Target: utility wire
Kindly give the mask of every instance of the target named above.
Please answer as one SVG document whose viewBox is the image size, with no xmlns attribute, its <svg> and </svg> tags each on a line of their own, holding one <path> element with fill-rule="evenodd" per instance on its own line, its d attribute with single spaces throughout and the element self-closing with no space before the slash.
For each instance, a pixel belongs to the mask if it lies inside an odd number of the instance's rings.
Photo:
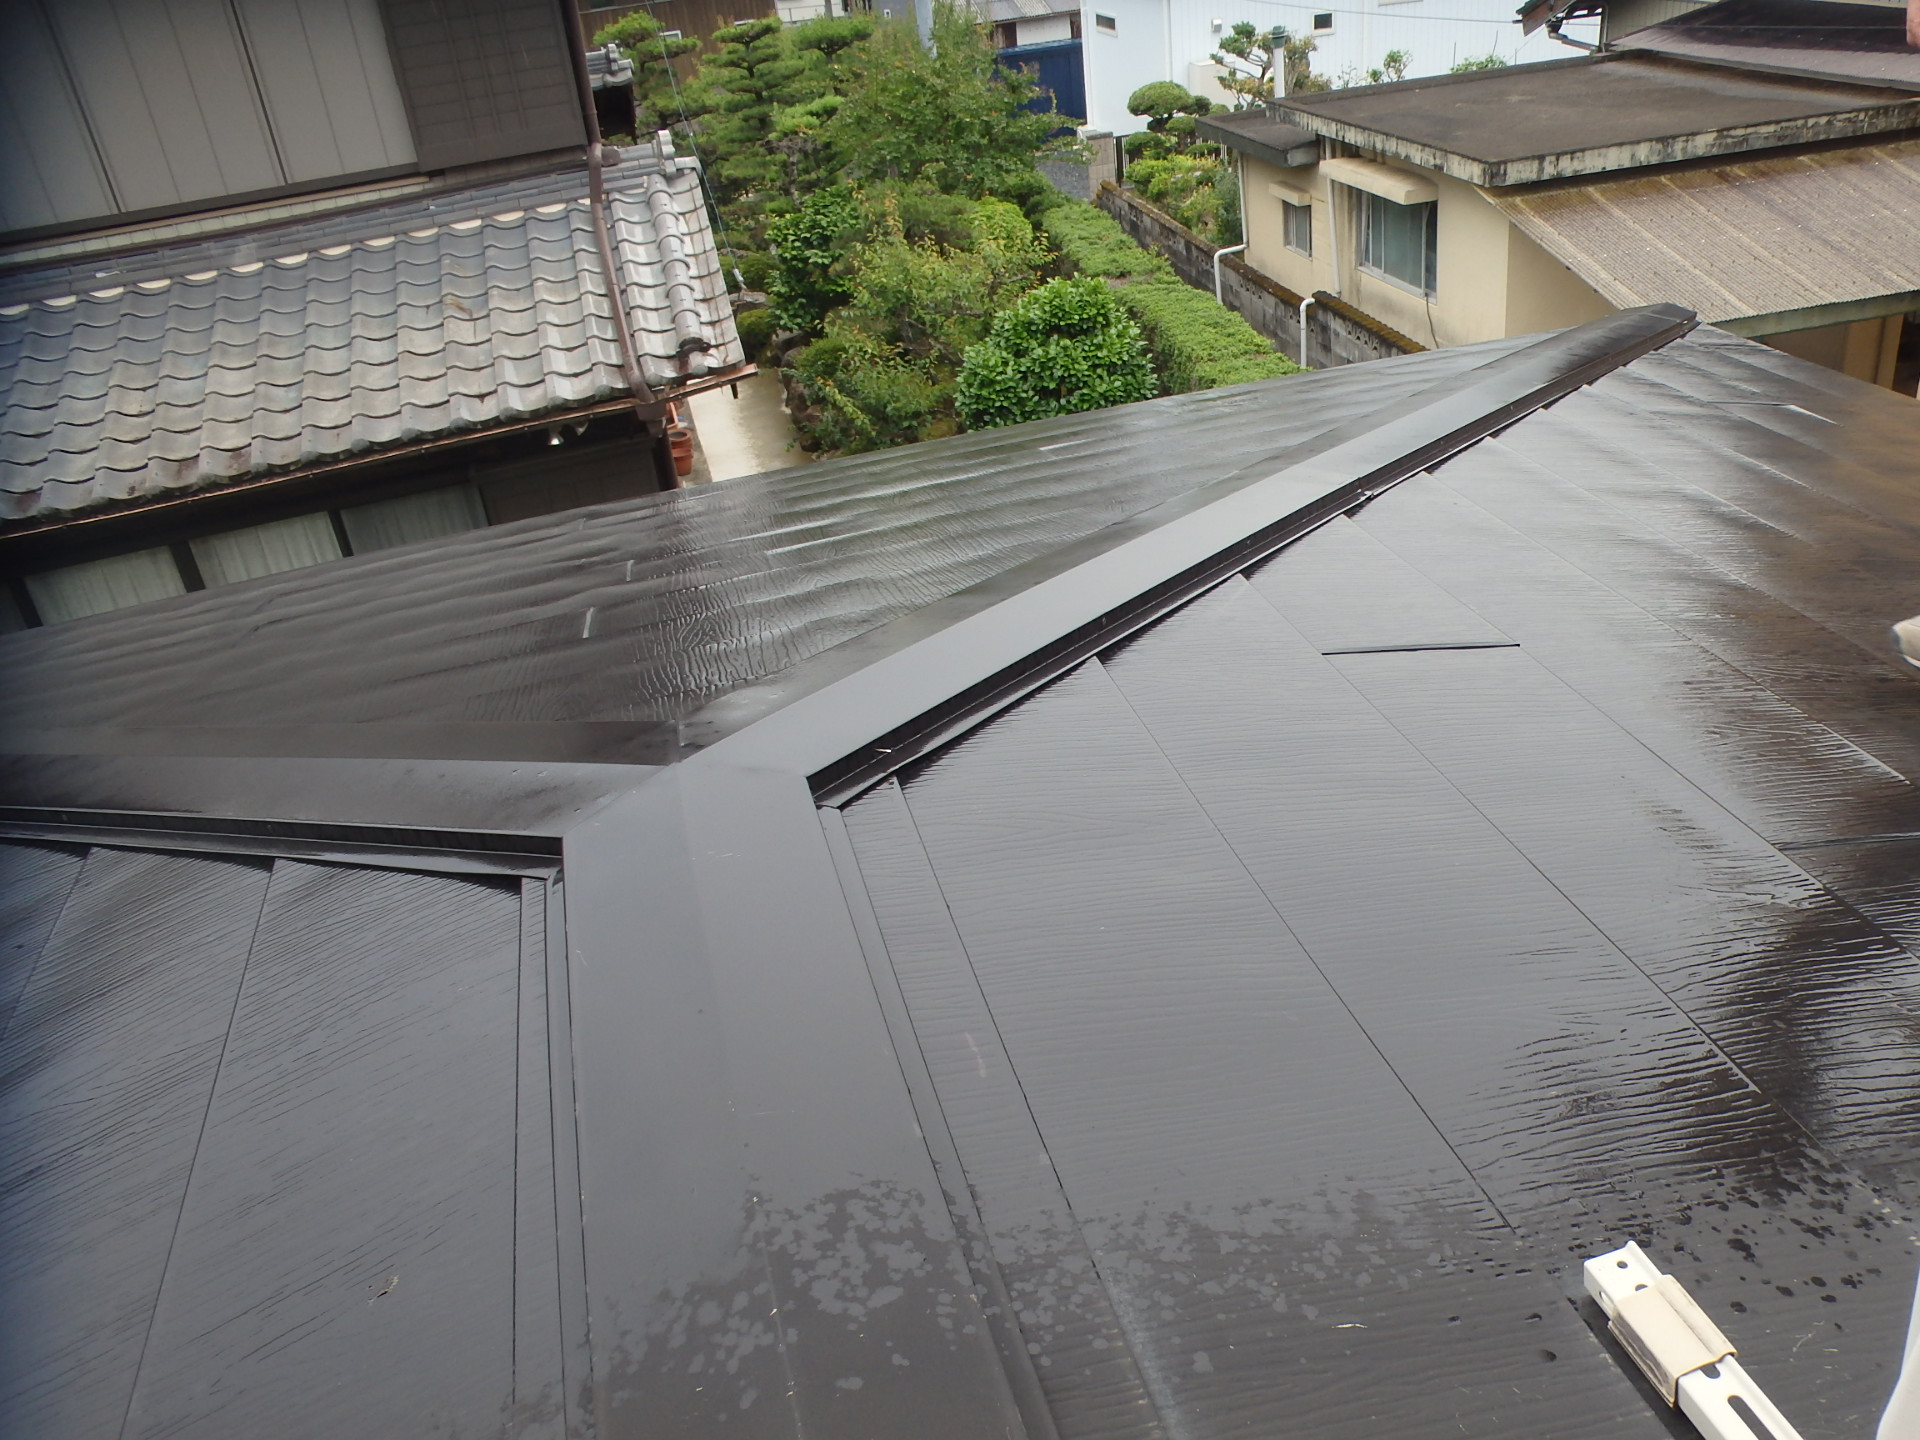
<svg viewBox="0 0 1920 1440">
<path fill-rule="evenodd" d="M 687 110 L 667 48 L 667 38 L 663 30 L 660 36 L 662 51 L 661 60 L 667 72 L 676 107 L 680 114 L 684 131 L 699 167 L 700 181 L 714 219 L 721 247 L 726 252 L 736 283 L 743 292 L 747 288 L 717 196 L 712 187 L 708 168 L 700 149 L 694 124 Z"/>
</svg>

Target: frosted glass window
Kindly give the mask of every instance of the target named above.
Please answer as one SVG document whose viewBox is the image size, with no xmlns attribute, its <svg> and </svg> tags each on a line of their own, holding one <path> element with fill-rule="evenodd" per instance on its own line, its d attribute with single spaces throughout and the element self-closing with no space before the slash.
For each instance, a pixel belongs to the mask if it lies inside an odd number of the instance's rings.
<svg viewBox="0 0 1920 1440">
<path fill-rule="evenodd" d="M 341 552 L 328 514 L 321 512 L 197 539 L 190 542 L 195 560 L 208 587 L 251 579 L 341 558 Z"/>
<path fill-rule="evenodd" d="M 364 554 L 483 527 L 488 523 L 476 487 L 463 485 L 342 509 L 341 514 L 353 553 Z"/>
<path fill-rule="evenodd" d="M 28 591 L 43 623 L 51 625 L 186 593 L 185 585 L 170 550 L 158 548 L 81 564 L 25 578 Z"/>
</svg>

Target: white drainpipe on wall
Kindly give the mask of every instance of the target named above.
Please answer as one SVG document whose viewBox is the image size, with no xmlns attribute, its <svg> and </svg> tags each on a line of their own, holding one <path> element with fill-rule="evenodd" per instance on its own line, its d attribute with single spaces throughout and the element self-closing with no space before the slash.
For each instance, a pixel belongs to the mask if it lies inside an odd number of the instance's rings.
<svg viewBox="0 0 1920 1440">
<path fill-rule="evenodd" d="M 1243 252 L 1249 247 L 1244 242 L 1237 245 L 1222 247 L 1215 251 L 1212 262 L 1213 268 L 1215 300 L 1224 305 L 1223 284 L 1224 279 L 1222 266 L 1225 258 L 1231 255 Z"/>
<path fill-rule="evenodd" d="M 1299 364 L 1308 368 L 1308 328 L 1307 313 L 1309 308 L 1317 302 L 1309 295 L 1301 300 L 1298 315 L 1300 342 Z"/>
</svg>

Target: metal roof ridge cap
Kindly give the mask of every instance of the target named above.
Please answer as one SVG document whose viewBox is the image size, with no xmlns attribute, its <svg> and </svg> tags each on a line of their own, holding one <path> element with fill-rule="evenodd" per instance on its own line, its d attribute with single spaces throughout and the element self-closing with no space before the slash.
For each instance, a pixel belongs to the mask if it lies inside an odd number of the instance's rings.
<svg viewBox="0 0 1920 1440">
<path fill-rule="evenodd" d="M 1698 323 L 1692 312 L 1670 304 L 1627 310 L 1551 336 L 1416 395 L 1383 424 L 1377 414 L 1336 428 L 1302 448 L 1311 452 L 1250 483 L 1228 479 L 1169 501 L 815 656 L 787 674 L 723 697 L 682 724 L 690 764 L 713 763 L 806 774 L 823 793 L 846 795 L 1010 704 L 1070 667 L 1311 530 L 1561 396 L 1683 335 Z M 847 660 L 892 634 L 904 643 L 846 671 Z M 1087 557 L 1006 594 L 1015 576 L 1057 568 L 1061 555 Z"/>
</svg>

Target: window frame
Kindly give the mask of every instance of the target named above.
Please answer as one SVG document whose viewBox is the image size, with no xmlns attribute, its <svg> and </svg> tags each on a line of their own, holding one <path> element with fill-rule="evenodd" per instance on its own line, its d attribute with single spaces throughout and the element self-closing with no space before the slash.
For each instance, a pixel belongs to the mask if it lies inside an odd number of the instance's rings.
<svg viewBox="0 0 1920 1440">
<path fill-rule="evenodd" d="M 1282 200 L 1281 227 L 1283 246 L 1290 252 L 1310 259 L 1313 254 L 1313 208 L 1310 200 L 1304 204 Z M 1304 238 L 1304 244 L 1296 243 L 1296 238 Z"/>
<path fill-rule="evenodd" d="M 1437 239 L 1438 201 L 1434 200 L 1405 205 L 1368 191 L 1356 190 L 1357 204 L 1355 264 L 1361 272 L 1428 300 L 1437 298 Z M 1391 207 L 1394 211 L 1425 212 L 1421 249 L 1423 275 L 1418 280 L 1397 274 L 1374 261 L 1384 257 L 1385 240 L 1377 236 L 1380 218 L 1391 213 L 1376 207 Z"/>
</svg>

